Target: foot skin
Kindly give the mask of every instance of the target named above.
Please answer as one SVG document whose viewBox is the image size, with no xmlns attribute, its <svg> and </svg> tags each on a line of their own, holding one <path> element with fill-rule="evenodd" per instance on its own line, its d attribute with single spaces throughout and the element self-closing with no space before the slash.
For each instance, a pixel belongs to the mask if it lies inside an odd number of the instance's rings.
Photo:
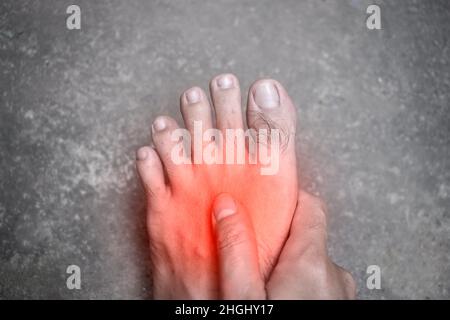
<svg viewBox="0 0 450 320">
<path fill-rule="evenodd" d="M 295 149 L 295 108 L 284 88 L 276 80 L 264 79 L 254 83 L 249 90 L 247 108 L 247 127 L 254 129 L 279 129 L 282 145 L 279 151 L 279 170 L 273 175 L 261 175 L 261 163 L 253 164 L 213 164 L 197 163 L 191 158 L 184 164 L 176 164 L 173 160 L 172 151 L 182 142 L 171 139 L 172 132 L 179 127 L 172 118 L 161 116 L 154 121 L 152 128 L 154 148 L 143 147 L 137 151 L 137 168 L 146 191 L 148 202 L 147 218 L 153 268 L 153 292 L 156 299 L 210 299 L 219 298 L 218 264 L 212 210 L 213 201 L 220 193 L 228 193 L 245 206 L 245 211 L 249 213 L 256 234 L 260 271 L 263 278 L 267 279 L 286 239 L 296 204 L 298 194 Z M 215 77 L 210 84 L 213 110 L 205 93 L 199 87 L 193 87 L 182 94 L 180 104 L 185 126 L 194 138 L 195 124 L 202 123 L 202 131 L 215 127 L 226 136 L 225 129 L 245 129 L 242 114 L 239 81 L 234 75 L 225 74 Z M 196 152 L 195 144 L 191 154 L 193 159 Z M 212 143 L 200 145 L 206 149 Z M 216 116 L 213 122 L 212 112 Z"/>
</svg>

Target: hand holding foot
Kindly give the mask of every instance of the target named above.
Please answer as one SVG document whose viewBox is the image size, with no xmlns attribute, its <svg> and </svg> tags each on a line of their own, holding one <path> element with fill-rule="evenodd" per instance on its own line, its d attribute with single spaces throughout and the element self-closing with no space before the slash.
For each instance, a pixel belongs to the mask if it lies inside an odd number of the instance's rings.
<svg viewBox="0 0 450 320">
<path fill-rule="evenodd" d="M 219 260 L 221 288 L 221 297 L 225 299 L 348 299 L 355 299 L 355 284 L 351 275 L 345 270 L 333 263 L 328 256 L 326 242 L 327 235 L 325 209 L 320 200 L 304 192 L 300 192 L 288 239 L 283 248 L 278 261 L 268 281 L 264 283 L 256 263 L 258 255 L 253 231 L 246 215 L 238 204 L 228 195 L 222 195 L 217 198 L 214 205 L 214 212 L 217 217 L 216 232 Z"/>
<path fill-rule="evenodd" d="M 174 150 L 184 150 L 182 141 L 172 139 L 181 130 L 171 117 L 157 117 L 152 126 L 152 135 L 155 148 L 143 147 L 137 152 L 137 167 L 148 198 L 147 222 L 151 249 L 152 272 L 154 298 L 217 299 L 219 290 L 218 265 L 211 210 L 215 197 L 222 193 L 228 193 L 245 209 L 254 228 L 258 255 L 258 263 L 262 278 L 266 280 L 271 271 L 287 236 L 298 192 L 295 152 L 295 107 L 285 90 L 277 81 L 269 79 L 259 80 L 251 86 L 248 96 L 246 124 L 249 129 L 271 135 L 272 131 L 279 132 L 282 144 L 279 148 L 263 142 L 263 136 L 257 136 L 256 145 L 251 144 L 250 136 L 240 135 L 244 128 L 241 104 L 241 97 L 238 79 L 229 73 L 212 79 L 210 86 L 213 110 L 206 95 L 199 87 L 193 87 L 181 95 L 180 103 L 187 134 L 194 139 L 199 135 L 224 137 L 223 141 L 212 140 L 199 145 L 195 143 L 181 159 L 173 160 Z M 246 162 L 231 164 L 217 163 L 211 164 L 198 161 L 199 156 L 210 150 L 223 150 L 223 145 L 232 145 L 233 159 L 238 158 L 239 151 Z M 254 164 L 248 161 L 254 153 L 252 145 L 259 149 L 263 147 L 279 161 L 275 171 L 269 171 L 270 175 L 261 174 L 266 165 L 260 161 Z M 244 150 L 238 149 L 240 136 L 244 138 Z M 231 128 L 236 135 L 226 135 Z M 199 132 L 196 122 L 201 124 Z M 215 122 L 212 116 L 212 110 L 215 114 Z"/>
</svg>

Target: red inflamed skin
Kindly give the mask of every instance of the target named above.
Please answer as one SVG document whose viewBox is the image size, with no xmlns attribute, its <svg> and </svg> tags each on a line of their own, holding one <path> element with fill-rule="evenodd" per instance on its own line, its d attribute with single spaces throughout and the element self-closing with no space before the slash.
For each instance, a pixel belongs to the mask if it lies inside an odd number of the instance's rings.
<svg viewBox="0 0 450 320">
<path fill-rule="evenodd" d="M 178 133 L 183 131 L 172 118 L 165 116 L 157 117 L 152 126 L 153 147 L 142 147 L 137 152 L 137 168 L 147 195 L 147 220 L 152 266 L 153 294 L 155 299 L 219 299 L 219 275 L 217 257 L 217 244 L 214 228 L 215 222 L 212 210 L 214 198 L 223 193 L 230 194 L 242 207 L 242 211 L 249 215 L 255 232 L 259 265 L 258 276 L 267 279 L 287 237 L 298 195 L 295 147 L 295 132 L 296 110 L 286 91 L 277 81 L 269 79 L 258 80 L 249 89 L 245 122 L 242 112 L 240 86 L 237 78 L 231 74 L 222 74 L 211 80 L 210 87 L 212 107 L 204 91 L 197 87 L 190 88 L 181 95 L 180 102 L 186 133 L 190 134 L 191 144 L 186 147 L 186 139 L 176 139 Z M 230 128 L 236 131 L 252 129 L 258 139 L 251 149 L 249 145 L 251 139 L 246 140 L 244 162 L 226 162 L 227 144 L 233 136 L 227 136 Z M 213 145 L 222 151 L 223 159 L 213 163 L 201 158 L 211 153 Z M 199 134 L 203 137 L 206 132 L 215 132 L 215 139 L 194 143 Z M 261 161 L 259 152 L 264 146 L 272 161 Z M 231 144 L 237 159 L 236 139 Z M 256 154 L 256 163 L 251 161 L 249 153 Z M 279 145 L 274 148 L 277 136 Z"/>
</svg>

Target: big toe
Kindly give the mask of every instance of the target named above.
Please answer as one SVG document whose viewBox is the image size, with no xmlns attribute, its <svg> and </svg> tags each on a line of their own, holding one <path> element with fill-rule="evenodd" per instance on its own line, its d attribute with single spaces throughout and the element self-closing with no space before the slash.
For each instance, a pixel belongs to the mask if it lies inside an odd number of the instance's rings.
<svg viewBox="0 0 450 320">
<path fill-rule="evenodd" d="M 295 153 L 296 109 L 291 99 L 282 85 L 274 79 L 263 79 L 255 82 L 250 88 L 248 97 L 247 116 L 247 121 L 248 127 L 254 129 L 258 132 L 265 129 L 269 132 L 275 129 L 279 130 L 280 143 L 288 153 Z"/>
</svg>

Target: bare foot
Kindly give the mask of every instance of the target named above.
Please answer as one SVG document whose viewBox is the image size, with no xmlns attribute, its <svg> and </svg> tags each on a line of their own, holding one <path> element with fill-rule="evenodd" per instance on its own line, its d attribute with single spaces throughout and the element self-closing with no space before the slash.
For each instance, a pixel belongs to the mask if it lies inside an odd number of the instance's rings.
<svg viewBox="0 0 450 320">
<path fill-rule="evenodd" d="M 180 159 L 174 160 L 174 150 L 179 150 L 183 142 L 173 139 L 179 128 L 173 118 L 162 116 L 157 118 L 152 125 L 154 148 L 144 147 L 137 151 L 137 167 L 148 197 L 148 227 L 153 267 L 154 298 L 169 298 L 204 299 L 217 298 L 219 290 L 217 254 L 213 229 L 214 223 L 211 214 L 213 201 L 220 193 L 228 193 L 240 202 L 249 214 L 256 234 L 260 271 L 264 279 L 268 277 L 286 239 L 296 204 L 298 191 L 295 151 L 295 107 L 283 87 L 274 80 L 266 79 L 255 82 L 249 90 L 247 108 L 247 126 L 260 132 L 268 129 L 268 136 L 279 129 L 282 145 L 278 151 L 269 144 L 269 152 L 278 152 L 279 166 L 272 170 L 258 160 L 257 164 L 251 164 L 247 145 L 244 164 L 207 164 L 194 158 L 213 145 L 221 144 L 217 140 L 192 147 L 191 154 L 182 154 L 184 164 L 179 164 Z M 213 78 L 210 84 L 211 95 L 215 117 L 215 126 L 225 137 L 219 149 L 223 150 L 227 141 L 225 129 L 245 129 L 242 116 L 240 87 L 237 78 L 229 73 Z M 193 140 L 201 123 L 201 133 L 210 132 L 214 125 L 211 108 L 206 95 L 199 87 L 193 87 L 181 95 L 181 110 L 186 128 Z M 264 143 L 258 140 L 258 148 Z"/>
</svg>

